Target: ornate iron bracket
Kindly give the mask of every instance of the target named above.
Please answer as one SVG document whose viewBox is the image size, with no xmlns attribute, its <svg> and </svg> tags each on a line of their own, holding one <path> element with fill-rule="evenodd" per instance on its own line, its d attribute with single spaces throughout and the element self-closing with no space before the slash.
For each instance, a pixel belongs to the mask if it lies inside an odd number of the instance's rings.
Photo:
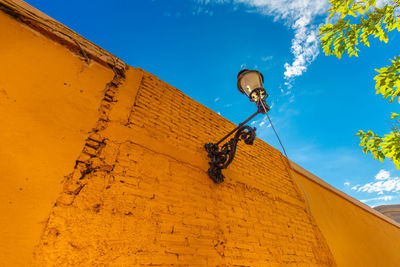
<svg viewBox="0 0 400 267">
<path fill-rule="evenodd" d="M 258 108 L 257 112 L 256 112 L 230 132 L 220 140 L 216 143 L 209 143 L 205 144 L 205 148 L 208 153 L 208 157 L 212 160 L 209 162 L 210 168 L 208 169 L 208 173 L 211 179 L 216 183 L 220 183 L 224 181 L 224 177 L 222 173 L 222 169 L 226 169 L 235 157 L 237 145 L 240 140 L 244 140 L 244 144 L 252 145 L 255 139 L 256 135 L 255 133 L 256 129 L 246 125 L 245 124 L 252 119 L 258 114 L 261 113 L 265 114 L 269 109 L 268 105 L 263 101 L 264 106 L 267 109 L 264 109 L 260 102 L 257 104 Z M 220 148 L 219 144 L 235 132 L 236 132 L 235 136 L 227 142 Z"/>
<path fill-rule="evenodd" d="M 210 143 L 205 144 L 205 148 L 208 153 L 208 157 L 212 160 L 208 163 L 210 164 L 210 168 L 208 169 L 208 173 L 211 179 L 216 183 L 220 183 L 224 181 L 224 176 L 222 173 L 222 169 L 226 169 L 230 164 L 234 158 L 236 153 L 237 145 L 240 140 L 243 140 L 246 145 L 252 145 L 254 141 L 256 136 L 255 131 L 257 129 L 246 125 L 243 125 L 238 129 L 234 137 L 227 142 L 220 148 L 219 148 L 218 144 Z"/>
<path fill-rule="evenodd" d="M 213 181 L 218 184 L 224 181 L 224 176 L 222 173 L 222 169 L 226 169 L 235 157 L 237 145 L 240 140 L 243 140 L 245 144 L 252 145 L 255 139 L 256 135 L 255 133 L 256 129 L 246 125 L 245 124 L 255 117 L 258 113 L 266 114 L 270 109 L 263 98 L 256 103 L 258 108 L 256 112 L 230 132 L 220 140 L 216 143 L 209 143 L 205 144 L 205 149 L 208 153 L 208 157 L 212 160 L 209 163 L 210 167 L 208 170 L 208 174 Z M 227 142 L 220 148 L 219 144 L 235 132 L 237 133 Z M 260 90 L 257 89 L 258 99 L 261 99 L 260 94 Z"/>
</svg>

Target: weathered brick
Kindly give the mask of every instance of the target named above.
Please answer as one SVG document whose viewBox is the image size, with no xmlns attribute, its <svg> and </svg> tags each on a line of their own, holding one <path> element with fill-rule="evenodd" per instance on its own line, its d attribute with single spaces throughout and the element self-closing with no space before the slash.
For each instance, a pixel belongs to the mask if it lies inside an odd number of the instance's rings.
<svg viewBox="0 0 400 267">
<path fill-rule="evenodd" d="M 71 197 L 67 188 L 59 202 L 64 204 L 54 208 L 47 227 L 56 227 L 63 229 L 57 237 L 49 231 L 44 234 L 37 258 L 44 259 L 50 255 L 57 254 L 55 264 L 64 265 L 71 262 L 70 258 L 81 258 L 81 265 L 130 265 L 249 266 L 278 266 L 297 263 L 310 266 L 327 266 L 335 264 L 325 243 L 315 234 L 318 230 L 309 220 L 304 201 L 290 175 L 280 152 L 258 139 L 251 147 L 240 142 L 235 160 L 224 173 L 227 181 L 218 185 L 214 184 L 207 175 L 207 155 L 203 147 L 205 143 L 216 141 L 236 126 L 147 72 L 137 70 L 144 74 L 131 110 L 126 114 L 121 113 L 124 109 L 117 106 L 125 101 L 102 103 L 100 128 L 97 134 L 92 134 L 83 151 L 95 156 L 90 161 L 95 169 L 88 172 L 87 164 L 76 165 L 81 172 L 86 172 L 85 181 L 87 189 Z M 129 118 L 128 124 L 118 120 L 106 121 L 114 106 L 119 110 L 118 118 Z M 82 248 L 71 250 L 70 245 L 76 239 L 83 240 Z M 117 99 L 121 94 L 114 91 L 111 96 Z M 317 251 L 324 257 L 317 257 L 313 251 Z M 104 141 L 104 145 L 96 146 Z"/>
</svg>

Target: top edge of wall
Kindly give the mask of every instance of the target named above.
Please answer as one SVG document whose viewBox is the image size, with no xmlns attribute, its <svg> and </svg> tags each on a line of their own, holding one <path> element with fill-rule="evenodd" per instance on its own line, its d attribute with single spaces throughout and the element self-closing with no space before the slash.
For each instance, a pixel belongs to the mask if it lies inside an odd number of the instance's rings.
<svg viewBox="0 0 400 267">
<path fill-rule="evenodd" d="M 367 205 L 341 191 L 338 189 L 332 186 L 315 175 L 308 171 L 303 168 L 294 162 L 290 160 L 290 163 L 294 170 L 295 171 L 301 174 L 313 182 L 330 191 L 354 205 L 379 218 L 399 228 L 400 228 L 400 224 Z"/>
<path fill-rule="evenodd" d="M 110 68 L 115 72 L 123 76 L 126 65 L 123 61 L 97 45 L 78 34 L 59 22 L 21 0 L 0 0 L 0 11 L 4 12 L 38 32 L 58 43 L 66 47 L 74 53 L 80 56 L 88 63 L 92 60 L 102 65 Z"/>
</svg>

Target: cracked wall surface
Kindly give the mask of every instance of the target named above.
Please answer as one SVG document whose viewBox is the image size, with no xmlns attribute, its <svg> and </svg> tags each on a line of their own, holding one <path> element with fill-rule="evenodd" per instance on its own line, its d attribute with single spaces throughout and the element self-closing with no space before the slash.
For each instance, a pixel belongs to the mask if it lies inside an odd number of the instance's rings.
<svg viewBox="0 0 400 267">
<path fill-rule="evenodd" d="M 279 266 L 283 264 L 305 266 L 331 266 L 335 264 L 325 240 L 315 224 L 310 221 L 305 202 L 287 169 L 287 161 L 280 152 L 258 139 L 252 147 L 240 146 L 235 160 L 225 173 L 227 178 L 223 184 L 215 185 L 207 175 L 208 159 L 203 147 L 206 142 L 216 139 L 231 129 L 234 125 L 151 74 L 139 69 L 129 68 L 125 73 L 126 78 L 117 83 L 117 91 L 107 103 L 97 126 L 89 136 L 72 174 L 68 177 L 63 190 L 52 210 L 40 242 L 35 251 L 35 263 L 41 267 L 51 263 L 57 265 L 83 265 L 88 266 L 105 265 L 128 266 L 136 265 L 237 266 Z"/>
<path fill-rule="evenodd" d="M 149 73 L 137 68 L 128 67 L 120 60 L 62 25 L 19 0 L 0 0 L 0 52 L 2 59 L 0 71 L 0 171 L 2 189 L 0 211 L 0 266 L 206 266 L 336 266 L 398 266 L 398 244 L 390 245 L 390 241 L 400 237 L 399 227 L 331 188 L 297 165 L 291 173 L 288 160 L 277 150 L 257 139 L 253 146 L 239 145 L 235 160 L 224 173 L 226 181 L 216 186 L 207 175 L 208 159 L 203 144 L 217 140 L 236 126 L 230 122 Z M 310 200 L 312 218 L 305 200 L 294 179 L 294 173 L 301 179 Z"/>
<path fill-rule="evenodd" d="M 65 177 L 74 170 L 75 161 L 81 152 L 86 139 L 99 117 L 98 108 L 104 96 L 104 89 L 114 76 L 114 71 L 93 61 L 89 64 L 62 46 L 34 31 L 8 15 L 0 11 L 0 53 L 1 57 L 0 72 L 0 174 L 1 178 L 0 211 L 0 266 L 32 266 L 32 252 L 39 239 L 51 208 L 62 189 Z"/>
<path fill-rule="evenodd" d="M 139 69 L 121 67 L 121 60 L 116 66 L 95 60 L 103 55 L 92 56 L 89 49 L 84 51 L 73 49 L 47 32 L 30 12 L 25 12 L 29 18 L 9 6 L 5 9 L 1 0 L 0 5 L 7 13 L 0 13 L 1 37 L 0 49 L 3 57 L 0 85 L 1 142 L 0 161 L 3 189 L 1 211 L 4 216 L 1 221 L 1 264 L 8 266 L 109 265 L 239 265 L 243 266 L 292 264 L 307 265 L 335 265 L 330 252 L 316 224 L 310 222 L 304 201 L 287 170 L 287 162 L 278 151 L 258 140 L 252 148 L 239 148 L 237 159 L 226 173 L 226 183 L 217 186 L 207 177 L 208 160 L 202 144 L 218 138 L 232 128 L 233 124 L 152 75 Z M 256 168 L 267 159 L 270 168 Z M 254 166 L 248 166 L 249 159 Z"/>
</svg>

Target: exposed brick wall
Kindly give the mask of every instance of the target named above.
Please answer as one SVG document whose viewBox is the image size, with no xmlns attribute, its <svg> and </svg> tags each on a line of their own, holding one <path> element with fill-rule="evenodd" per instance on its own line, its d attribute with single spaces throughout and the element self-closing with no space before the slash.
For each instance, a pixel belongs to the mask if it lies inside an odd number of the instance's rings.
<svg viewBox="0 0 400 267">
<path fill-rule="evenodd" d="M 207 177 L 208 159 L 203 147 L 204 143 L 217 140 L 233 128 L 233 124 L 152 75 L 141 70 L 129 68 L 125 80 L 119 79 L 108 107 L 104 111 L 98 126 L 91 134 L 74 171 L 66 182 L 65 188 L 52 211 L 40 243 L 36 250 L 36 261 L 37 265 L 68 264 L 97 265 L 144 265 L 279 266 L 285 264 L 300 266 L 331 266 L 335 264 L 325 241 L 315 224 L 310 222 L 304 199 L 288 172 L 286 159 L 275 149 L 258 139 L 252 147 L 240 144 L 234 161 L 224 173 L 226 177 L 225 183 L 216 185 Z"/>
</svg>

